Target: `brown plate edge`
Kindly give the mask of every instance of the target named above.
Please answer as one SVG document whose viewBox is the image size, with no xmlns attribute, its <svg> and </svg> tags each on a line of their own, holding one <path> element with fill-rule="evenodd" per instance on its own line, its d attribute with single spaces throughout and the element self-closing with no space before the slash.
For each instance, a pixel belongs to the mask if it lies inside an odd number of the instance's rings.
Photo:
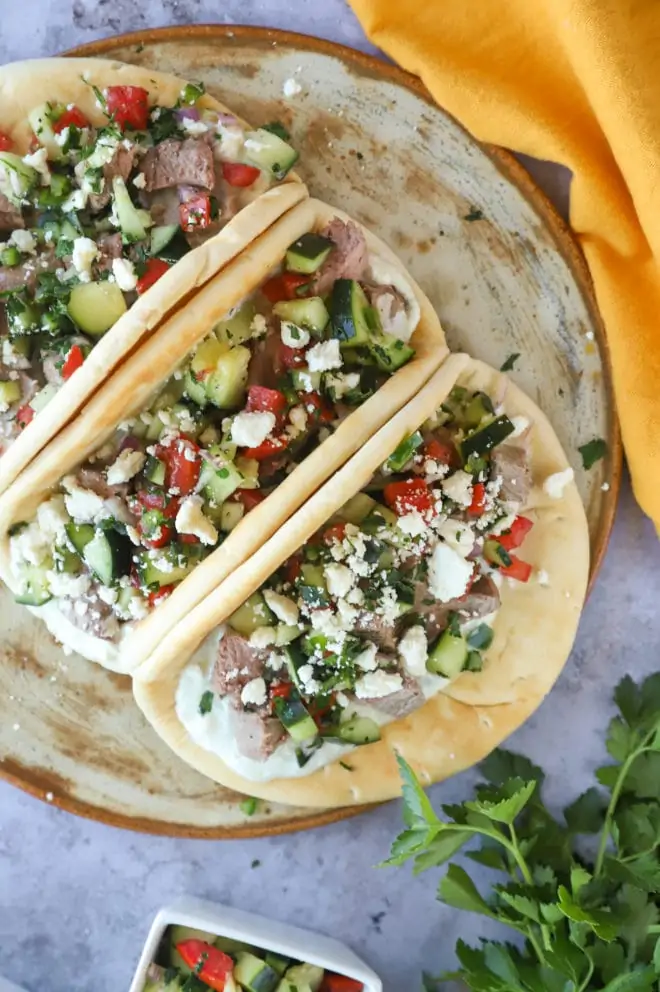
<svg viewBox="0 0 660 992">
<path fill-rule="evenodd" d="M 613 524 L 621 481 L 623 451 L 619 425 L 615 411 L 610 352 L 595 297 L 591 277 L 581 250 L 572 232 L 549 199 L 513 155 L 500 147 L 479 142 L 471 136 L 511 183 L 518 187 L 550 232 L 569 267 L 584 299 L 596 331 L 610 403 L 609 445 L 610 489 L 605 497 L 591 562 L 590 589 L 602 564 Z M 118 47 L 146 45 L 162 41 L 199 38 L 204 40 L 220 38 L 226 43 L 243 40 L 310 49 L 357 65 L 363 74 L 380 77 L 407 88 L 435 107 L 437 103 L 420 80 L 399 67 L 341 44 L 296 32 L 241 25 L 191 25 L 149 29 L 113 36 L 84 44 L 61 54 L 66 57 L 104 57 Z M 196 839 L 247 839 L 280 835 L 327 825 L 351 818 L 374 808 L 370 806 L 352 806 L 259 825 L 244 824 L 234 827 L 198 827 L 122 815 L 52 790 L 49 783 L 44 784 L 39 774 L 14 763 L 11 771 L 3 761 L 0 765 L 0 777 L 10 784 L 51 805 L 84 818 L 140 833 Z M 468 131 L 452 115 L 448 114 L 462 130 Z"/>
</svg>

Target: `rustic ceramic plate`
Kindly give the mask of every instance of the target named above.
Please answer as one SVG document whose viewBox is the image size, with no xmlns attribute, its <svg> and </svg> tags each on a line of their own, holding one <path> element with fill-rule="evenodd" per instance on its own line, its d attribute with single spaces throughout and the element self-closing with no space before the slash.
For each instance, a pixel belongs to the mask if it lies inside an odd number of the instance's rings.
<svg viewBox="0 0 660 992">
<path fill-rule="evenodd" d="M 519 352 L 513 376 L 549 415 L 573 463 L 589 518 L 595 571 L 601 561 L 612 521 L 620 470 L 620 443 L 613 407 L 606 350 L 584 263 L 564 225 L 521 167 L 506 153 L 481 147 L 451 118 L 435 106 L 418 82 L 397 69 L 348 49 L 299 35 L 250 28 L 198 27 L 146 32 L 95 43 L 72 53 L 116 58 L 199 80 L 245 118 L 258 123 L 278 119 L 290 127 L 302 157 L 300 171 L 314 194 L 349 211 L 391 244 L 436 305 L 452 347 L 464 349 L 496 366 Z M 307 828 L 354 814 L 356 810 L 320 812 L 264 805 L 249 819 L 239 810 L 240 797 L 211 783 L 180 762 L 153 733 L 131 701 L 129 681 L 58 649 L 39 624 L 2 591 L 0 598 L 3 633 L 0 696 L 4 702 L 0 733 L 0 773 L 19 786 L 66 809 L 114 824 L 153 832 L 211 837 L 245 836 Z M 610 457 L 587 474 L 582 470 L 577 446 L 595 437 L 608 438 Z M 289 101 L 282 99 L 283 82 L 291 77 L 298 81 L 302 91 Z"/>
</svg>

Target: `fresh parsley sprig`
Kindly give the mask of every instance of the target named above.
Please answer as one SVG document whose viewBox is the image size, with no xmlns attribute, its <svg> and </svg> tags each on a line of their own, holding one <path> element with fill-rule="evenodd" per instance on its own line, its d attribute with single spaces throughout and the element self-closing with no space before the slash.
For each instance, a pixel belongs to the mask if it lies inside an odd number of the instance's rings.
<svg viewBox="0 0 660 992">
<path fill-rule="evenodd" d="M 497 921 L 516 933 L 516 944 L 483 940 L 478 948 L 459 941 L 455 950 L 461 967 L 438 977 L 438 981 L 458 979 L 477 992 L 645 992 L 660 987 L 660 673 L 638 685 L 628 676 L 620 682 L 613 697 L 620 713 L 610 721 L 606 748 L 613 762 L 596 770 L 598 785 L 589 789 L 564 810 L 563 823 L 552 816 L 542 801 L 543 771 L 525 757 L 502 750 L 496 751 L 480 766 L 486 781 L 477 787 L 475 798 L 462 804 L 442 807 L 445 818 L 438 817 L 410 767 L 400 758 L 406 830 L 395 840 L 387 865 L 399 865 L 412 858 L 416 873 L 447 863 L 462 847 L 478 839 L 480 846 L 467 852 L 467 857 L 502 874 L 487 897 L 481 894 L 464 867 L 451 863 L 439 886 L 438 899 L 453 908 L 474 912 Z M 599 835 L 590 857 L 583 835 Z M 434 981 L 425 976 L 424 989 L 435 988 Z"/>
</svg>

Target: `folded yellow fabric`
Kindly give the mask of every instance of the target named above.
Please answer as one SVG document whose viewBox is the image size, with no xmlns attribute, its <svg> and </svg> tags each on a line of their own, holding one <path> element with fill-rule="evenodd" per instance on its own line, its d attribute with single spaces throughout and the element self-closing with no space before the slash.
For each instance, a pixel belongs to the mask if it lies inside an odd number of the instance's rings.
<svg viewBox="0 0 660 992">
<path fill-rule="evenodd" d="M 461 120 L 479 139 L 563 164 L 573 171 L 570 218 L 590 268 L 610 344 L 616 395 L 624 442 L 639 503 L 660 529 L 660 0 L 507 0 L 354 0 L 350 0 L 368 36 L 403 67 L 420 76 L 439 104 Z"/>
</svg>

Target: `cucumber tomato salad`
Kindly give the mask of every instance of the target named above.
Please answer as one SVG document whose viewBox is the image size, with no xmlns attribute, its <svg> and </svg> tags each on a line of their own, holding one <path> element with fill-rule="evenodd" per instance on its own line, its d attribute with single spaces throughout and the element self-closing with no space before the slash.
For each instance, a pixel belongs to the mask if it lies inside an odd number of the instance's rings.
<svg viewBox="0 0 660 992">
<path fill-rule="evenodd" d="M 228 620 L 225 626 L 208 637 L 181 675 L 176 696 L 177 715 L 197 744 L 216 753 L 237 772 L 252 781 L 304 775 L 340 757 L 350 748 L 380 740 L 382 725 L 409 715 L 464 670 L 479 671 L 493 636 L 492 621 L 500 606 L 499 588 L 504 577 L 516 583 L 529 581 L 533 568 L 515 553 L 534 524 L 524 513 L 532 482 L 526 442 L 530 425 L 524 418 L 509 419 L 493 397 L 457 386 L 433 418 L 400 443 L 366 488 L 347 502 L 326 527 L 289 559 Z"/>
<path fill-rule="evenodd" d="M 187 84 L 174 107 L 151 106 L 147 90 L 136 86 L 111 86 L 102 92 L 95 88 L 97 105 L 106 122 L 101 126 L 93 125 L 76 105 L 51 102 L 35 107 L 28 116 L 34 137 L 28 154 L 19 154 L 10 136 L 0 132 L 0 344 L 0 454 L 74 373 L 101 335 L 186 252 L 217 232 L 251 199 L 285 176 L 298 157 L 279 123 L 246 132 L 234 117 L 197 106 L 204 87 Z"/>
<path fill-rule="evenodd" d="M 407 343 L 419 318 L 416 301 L 391 283 L 378 281 L 387 277 L 379 260 L 370 258 L 360 229 L 335 218 L 323 232 L 308 232 L 295 242 L 271 277 L 208 335 L 187 358 L 146 410 L 117 426 L 113 437 L 73 473 L 63 477 L 59 490 L 40 506 L 35 520 L 16 525 L 9 542 L 19 602 L 41 610 L 54 635 L 94 660 L 100 660 L 98 640 L 116 641 L 124 625 L 140 619 L 165 599 L 203 558 L 216 548 L 247 512 L 255 506 L 391 374 L 413 357 L 413 348 Z M 97 639 L 96 648 L 82 634 Z"/>
<path fill-rule="evenodd" d="M 362 992 L 364 985 L 357 980 L 333 973 L 320 967 L 293 960 L 276 953 L 264 951 L 249 944 L 179 925 L 172 925 L 166 931 L 154 963 L 149 968 L 143 992 L 206 992 L 210 989 L 216 992 Z"/>
</svg>

